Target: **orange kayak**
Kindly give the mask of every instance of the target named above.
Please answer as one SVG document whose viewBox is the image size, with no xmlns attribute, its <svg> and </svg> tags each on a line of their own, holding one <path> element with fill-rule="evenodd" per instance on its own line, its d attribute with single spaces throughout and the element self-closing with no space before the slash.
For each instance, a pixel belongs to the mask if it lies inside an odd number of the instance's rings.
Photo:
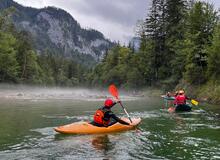
<svg viewBox="0 0 220 160">
<path fill-rule="evenodd" d="M 141 119 L 139 118 L 132 118 L 132 125 L 125 125 L 118 123 L 115 124 L 111 126 L 107 127 L 98 127 L 93 125 L 88 122 L 77 122 L 70 124 L 62 126 L 61 126 L 54 128 L 55 131 L 60 133 L 67 134 L 99 134 L 104 133 L 119 132 L 134 129 L 141 121 Z M 125 121 L 128 122 L 130 121 L 126 118 L 121 118 Z"/>
</svg>

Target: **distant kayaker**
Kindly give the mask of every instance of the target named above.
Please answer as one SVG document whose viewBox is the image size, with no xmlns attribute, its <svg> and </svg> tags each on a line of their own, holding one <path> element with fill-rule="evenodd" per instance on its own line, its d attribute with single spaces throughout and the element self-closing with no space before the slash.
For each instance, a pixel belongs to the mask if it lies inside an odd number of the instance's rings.
<svg viewBox="0 0 220 160">
<path fill-rule="evenodd" d="M 177 105 L 185 105 L 186 104 L 186 100 L 191 99 L 189 98 L 185 95 L 185 94 L 184 90 L 181 90 L 179 91 L 177 96 L 175 96 L 175 99 L 174 104 Z"/>
<path fill-rule="evenodd" d="M 113 125 L 118 122 L 125 125 L 129 125 L 129 123 L 122 120 L 114 114 L 111 110 L 111 109 L 115 104 L 121 102 L 119 101 L 115 102 L 111 99 L 106 99 L 104 103 L 104 106 L 100 108 L 95 112 L 93 120 L 91 123 L 92 124 L 96 126 L 103 127 L 107 127 Z"/>
</svg>

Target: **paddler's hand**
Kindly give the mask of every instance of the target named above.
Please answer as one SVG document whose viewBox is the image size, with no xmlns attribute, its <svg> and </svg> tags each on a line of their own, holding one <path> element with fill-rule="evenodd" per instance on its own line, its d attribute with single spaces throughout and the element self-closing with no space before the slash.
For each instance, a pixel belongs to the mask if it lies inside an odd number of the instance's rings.
<svg viewBox="0 0 220 160">
<path fill-rule="evenodd" d="M 129 123 L 130 126 L 135 126 L 134 123 Z"/>
<path fill-rule="evenodd" d="M 116 103 L 121 103 L 121 101 L 120 100 L 116 100 Z"/>
</svg>

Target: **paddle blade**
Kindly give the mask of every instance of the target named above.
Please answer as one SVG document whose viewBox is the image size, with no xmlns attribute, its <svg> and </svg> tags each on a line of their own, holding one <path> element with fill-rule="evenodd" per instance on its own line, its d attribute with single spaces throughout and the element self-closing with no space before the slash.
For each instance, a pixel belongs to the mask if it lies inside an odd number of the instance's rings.
<svg viewBox="0 0 220 160">
<path fill-rule="evenodd" d="M 197 106 L 198 105 L 198 101 L 197 101 L 193 99 L 191 101 L 192 104 Z"/>
<path fill-rule="evenodd" d="M 117 99 L 118 99 L 118 90 L 114 84 L 113 84 L 109 86 L 109 93 Z"/>
</svg>

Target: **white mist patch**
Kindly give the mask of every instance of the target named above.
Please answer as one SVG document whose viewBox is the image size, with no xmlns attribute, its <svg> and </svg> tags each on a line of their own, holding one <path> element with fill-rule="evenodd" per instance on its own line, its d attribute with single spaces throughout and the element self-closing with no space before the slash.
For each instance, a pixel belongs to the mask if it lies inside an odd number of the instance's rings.
<svg viewBox="0 0 220 160">
<path fill-rule="evenodd" d="M 99 90 L 92 89 L 74 88 L 65 88 L 55 87 L 53 88 L 24 86 L 22 85 L 0 85 L 0 98 L 11 99 L 31 100 L 32 101 L 43 100 L 54 99 L 73 100 L 94 101 L 103 101 L 107 98 L 114 98 L 109 94 L 107 89 Z M 141 97 L 139 97 L 136 95 L 125 93 L 122 94 L 124 95 L 120 95 L 121 100 L 129 101 L 130 100 L 136 100 Z"/>
</svg>

